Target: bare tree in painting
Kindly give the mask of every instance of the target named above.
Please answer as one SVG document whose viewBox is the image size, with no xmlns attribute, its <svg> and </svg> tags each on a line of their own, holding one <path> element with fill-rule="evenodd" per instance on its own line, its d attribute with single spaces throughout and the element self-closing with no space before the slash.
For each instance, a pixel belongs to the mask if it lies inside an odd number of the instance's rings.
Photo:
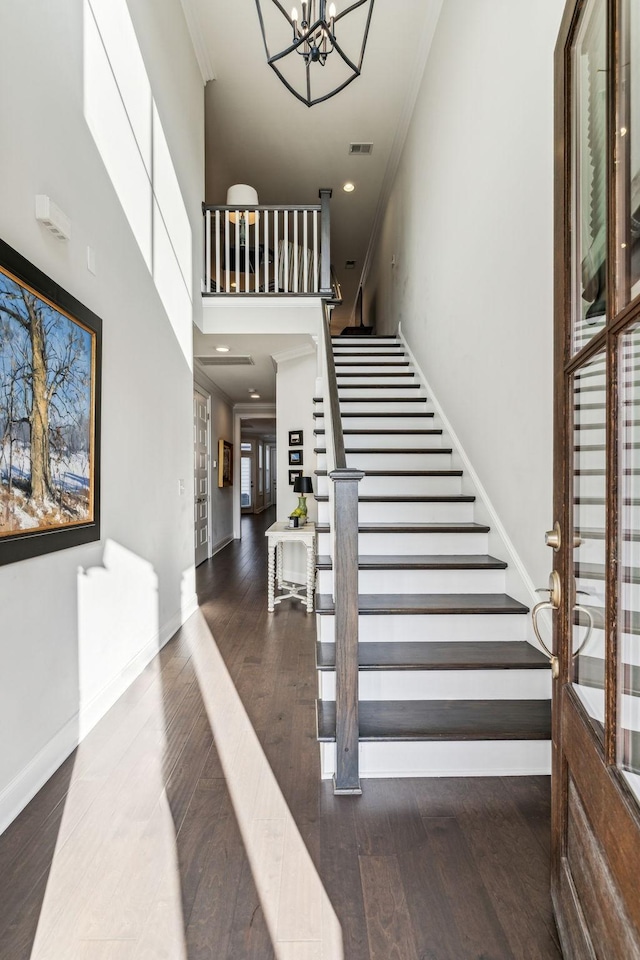
<svg viewBox="0 0 640 960">
<path fill-rule="evenodd" d="M 87 423 L 86 401 L 90 378 L 86 331 L 63 316 L 34 294 L 0 274 L 0 343 L 3 365 L 2 375 L 3 393 L 0 397 L 0 436 L 5 435 L 0 449 L 9 448 L 8 481 L 10 494 L 13 474 L 13 443 L 20 428 L 28 430 L 30 467 L 28 484 L 30 499 L 36 506 L 43 506 L 57 498 L 62 502 L 62 488 L 56 490 L 52 475 L 52 440 L 54 453 L 59 456 L 72 432 L 84 429 Z"/>
</svg>

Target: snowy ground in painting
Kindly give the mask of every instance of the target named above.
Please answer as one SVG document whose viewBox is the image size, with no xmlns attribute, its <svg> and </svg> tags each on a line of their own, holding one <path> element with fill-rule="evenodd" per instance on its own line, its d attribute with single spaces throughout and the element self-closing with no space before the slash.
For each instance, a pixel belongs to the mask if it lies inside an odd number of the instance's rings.
<svg viewBox="0 0 640 960">
<path fill-rule="evenodd" d="M 0 448 L 0 532 L 5 534 L 18 531 L 59 525 L 89 518 L 89 474 L 87 454 L 82 452 L 67 455 L 51 462 L 52 481 L 58 496 L 37 507 L 29 497 L 28 488 L 31 467 L 28 444 L 14 443 L 10 461 L 8 443 Z M 9 495 L 9 466 L 10 462 L 13 487 Z"/>
</svg>

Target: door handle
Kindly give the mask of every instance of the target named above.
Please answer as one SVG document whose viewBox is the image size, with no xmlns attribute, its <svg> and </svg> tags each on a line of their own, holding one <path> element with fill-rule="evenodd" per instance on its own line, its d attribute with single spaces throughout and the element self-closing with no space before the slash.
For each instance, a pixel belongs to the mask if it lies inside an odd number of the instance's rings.
<svg viewBox="0 0 640 960">
<path fill-rule="evenodd" d="M 592 635 L 594 624 L 594 618 L 589 608 L 575 602 L 573 609 L 583 614 L 587 619 L 587 626 L 585 635 L 582 641 L 572 653 L 573 658 L 577 657 L 586 647 Z M 576 590 L 576 594 L 581 594 L 589 596 L 588 591 Z"/>
<path fill-rule="evenodd" d="M 559 609 L 562 597 L 562 592 L 560 578 L 556 570 L 551 572 L 549 579 L 549 585 L 547 589 L 541 588 L 535 592 L 549 592 L 549 599 L 536 604 L 532 611 L 532 623 L 535 635 L 538 641 L 548 658 L 551 665 L 552 675 L 553 679 L 557 679 L 559 675 L 559 664 L 558 657 L 550 651 L 547 645 L 542 638 L 538 625 L 537 619 L 540 612 L 544 609 L 549 609 L 556 612 Z"/>
</svg>

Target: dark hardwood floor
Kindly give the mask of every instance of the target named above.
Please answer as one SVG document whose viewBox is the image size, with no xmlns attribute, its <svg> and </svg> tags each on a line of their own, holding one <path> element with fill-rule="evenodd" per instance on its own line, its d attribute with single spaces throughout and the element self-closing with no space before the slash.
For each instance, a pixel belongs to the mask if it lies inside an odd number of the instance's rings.
<svg viewBox="0 0 640 960">
<path fill-rule="evenodd" d="M 265 756 L 341 927 L 344 960 L 550 960 L 561 957 L 549 897 L 549 779 L 543 778 L 365 780 L 362 797 L 334 797 L 330 783 L 320 781 L 315 725 L 315 622 L 301 604 L 288 601 L 267 614 L 265 529 L 275 518 L 269 510 L 258 517 L 243 517 L 243 536 L 197 570 L 197 584 L 202 613 L 255 732 L 258 751 Z M 45 957 L 55 960 L 265 960 L 342 960 L 338 950 L 283 934 L 275 950 L 269 932 L 274 923 L 257 892 L 265 884 L 252 867 L 238 789 L 244 772 L 236 769 L 232 783 L 211 731 L 193 643 L 194 617 L 176 635 L 0 839 L 0 958 L 9 960 Z M 179 928 L 165 930 L 163 912 L 169 912 L 171 877 L 149 844 L 159 793 L 166 798 L 175 857 Z M 302 879 L 283 868 L 279 876 L 278 923 L 287 926 L 287 895 Z M 130 821 L 142 824 L 143 867 L 127 859 Z M 86 824 L 72 898 L 62 884 L 72 867 L 73 841 Z M 154 789 L 148 751 L 162 726 L 161 769 Z M 247 784 L 256 794 L 257 818 L 272 816 L 260 810 L 261 787 Z M 115 850 L 123 861 L 116 870 L 106 855 Z M 132 796 L 121 811 L 120 800 L 130 791 Z M 66 869 L 55 862 L 66 853 Z M 63 908 L 51 908 L 56 895 Z M 160 700 L 160 716 L 151 703 Z"/>
</svg>

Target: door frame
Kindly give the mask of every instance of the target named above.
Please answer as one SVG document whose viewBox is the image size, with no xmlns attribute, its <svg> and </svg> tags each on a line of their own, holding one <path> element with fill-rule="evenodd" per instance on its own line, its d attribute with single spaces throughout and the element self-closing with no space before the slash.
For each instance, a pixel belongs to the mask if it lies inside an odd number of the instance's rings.
<svg viewBox="0 0 640 960">
<path fill-rule="evenodd" d="M 552 900 L 566 960 L 595 958 L 590 932 L 597 922 L 583 910 L 567 859 L 570 791 L 569 768 L 576 790 L 573 795 L 574 809 L 585 810 L 585 831 L 594 836 L 601 851 L 593 854 L 602 871 L 599 881 L 629 890 L 636 881 L 640 859 L 640 809 L 617 765 L 616 744 L 617 682 L 606 686 L 604 737 L 598 736 L 570 683 L 572 615 L 567 595 L 573 578 L 572 473 L 569 457 L 573 442 L 573 405 L 568 402 L 571 376 L 567 371 L 572 321 L 572 251 L 571 242 L 572 204 L 571 47 L 586 0 L 567 0 L 555 51 L 554 154 L 555 179 L 554 194 L 554 520 L 559 521 L 563 543 L 553 559 L 565 596 L 554 617 L 554 650 L 559 658 L 559 676 L 553 683 L 552 706 Z M 607 356 L 606 436 L 607 440 L 606 543 L 617 545 L 618 523 L 617 456 L 618 404 L 616 350 L 619 333 L 633 317 L 640 317 L 640 304 L 637 299 L 620 313 L 614 301 L 605 330 L 579 351 L 580 367 L 606 344 Z M 607 251 L 616 251 L 616 185 L 610 173 L 614 168 L 614 140 L 617 75 L 610 60 L 611 40 L 607 52 L 609 78 L 607 112 Z M 618 677 L 617 624 L 618 584 L 616 558 L 611 554 L 606 565 L 606 677 Z M 606 0 L 609 37 L 617 37 L 618 0 Z M 640 938 L 640 897 L 625 903 L 630 920 Z M 607 266 L 608 298 L 616 291 L 616 256 L 609 255 Z"/>
<path fill-rule="evenodd" d="M 193 393 L 198 393 L 206 399 L 207 415 L 208 462 L 208 487 L 207 500 L 208 534 L 208 549 L 207 560 L 213 556 L 213 550 L 212 537 L 213 533 L 212 510 L 212 491 L 211 487 L 212 473 L 212 435 L 211 408 L 212 400 L 210 392 L 204 387 L 194 377 L 193 386 Z M 195 492 L 194 485 L 192 482 L 192 489 L 194 493 L 194 512 L 195 510 Z"/>
<path fill-rule="evenodd" d="M 240 444 L 241 446 L 242 419 L 252 420 L 259 419 L 276 419 L 276 434 L 277 432 L 277 417 L 275 404 L 268 404 L 252 405 L 244 403 L 233 406 L 234 463 L 234 476 L 240 477 L 241 465 L 240 461 L 241 455 Z M 239 482 L 233 485 L 233 539 L 241 539 L 241 490 Z"/>
</svg>

